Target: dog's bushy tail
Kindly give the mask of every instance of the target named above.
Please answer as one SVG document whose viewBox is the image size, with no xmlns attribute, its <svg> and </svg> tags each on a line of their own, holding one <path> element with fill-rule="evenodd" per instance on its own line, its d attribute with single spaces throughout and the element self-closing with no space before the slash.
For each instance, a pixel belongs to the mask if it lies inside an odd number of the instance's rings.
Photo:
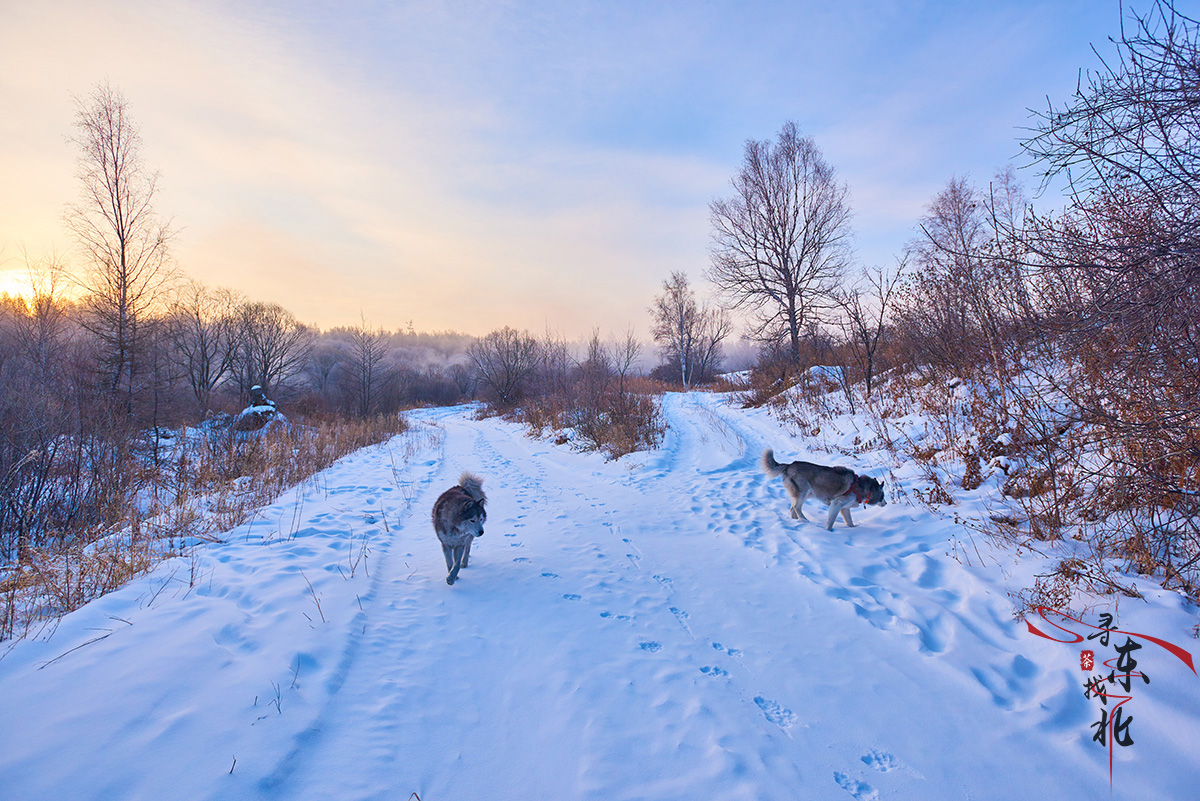
<svg viewBox="0 0 1200 801">
<path fill-rule="evenodd" d="M 486 497 L 482 489 L 482 479 L 475 475 L 469 472 L 464 472 L 460 478 L 459 485 L 472 499 L 473 501 L 482 505 L 486 501 Z"/>
<path fill-rule="evenodd" d="M 767 449 L 762 453 L 761 463 L 762 469 L 768 474 L 772 476 L 777 476 L 782 474 L 782 465 L 775 460 L 773 449 Z"/>
</svg>

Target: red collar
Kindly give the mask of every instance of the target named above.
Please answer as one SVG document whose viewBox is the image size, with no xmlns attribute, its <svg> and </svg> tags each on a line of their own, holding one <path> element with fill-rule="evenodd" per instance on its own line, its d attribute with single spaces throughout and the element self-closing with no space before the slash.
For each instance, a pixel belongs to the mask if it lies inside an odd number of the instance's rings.
<svg viewBox="0 0 1200 801">
<path fill-rule="evenodd" d="M 853 494 L 857 503 L 862 504 L 867 500 L 867 496 L 861 493 L 857 476 L 853 481 L 849 489 L 848 489 L 842 495 L 848 495 Z"/>
</svg>

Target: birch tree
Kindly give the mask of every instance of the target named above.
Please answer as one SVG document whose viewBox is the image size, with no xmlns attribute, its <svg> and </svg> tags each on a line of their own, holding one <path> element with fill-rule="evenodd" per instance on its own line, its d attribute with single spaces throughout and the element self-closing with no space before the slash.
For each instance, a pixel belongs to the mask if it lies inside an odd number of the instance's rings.
<svg viewBox="0 0 1200 801">
<path fill-rule="evenodd" d="M 160 218 L 154 208 L 159 174 L 148 171 L 141 156 L 141 137 L 130 115 L 126 99 L 120 91 L 103 82 L 85 98 L 76 98 L 75 134 L 72 140 L 79 150 L 76 174 L 81 184 L 81 201 L 68 207 L 66 220 L 86 258 L 87 266 L 82 280 L 88 311 L 86 326 L 102 345 L 101 361 L 107 387 L 122 401 L 126 414 L 132 414 L 134 396 L 138 388 L 142 326 L 172 277 L 168 246 L 171 236 L 170 222 Z"/>
<path fill-rule="evenodd" d="M 727 314 L 723 310 L 699 304 L 684 272 L 676 271 L 663 284 L 663 293 L 656 297 L 650 309 L 653 321 L 652 334 L 666 363 L 676 367 L 681 385 L 689 387 L 710 377 L 722 360 L 722 343 L 732 331 L 732 325 Z"/>
</svg>

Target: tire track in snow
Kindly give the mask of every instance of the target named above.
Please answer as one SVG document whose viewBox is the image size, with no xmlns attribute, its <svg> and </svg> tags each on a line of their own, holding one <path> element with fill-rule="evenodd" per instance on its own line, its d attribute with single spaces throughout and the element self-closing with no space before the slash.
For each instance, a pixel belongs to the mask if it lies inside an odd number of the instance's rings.
<svg viewBox="0 0 1200 801">
<path fill-rule="evenodd" d="M 739 537 L 745 531 L 754 531 L 758 525 L 753 513 L 752 489 L 764 483 L 757 469 L 757 454 L 752 436 L 739 424 L 723 418 L 694 393 L 666 395 L 664 410 L 674 435 L 671 441 L 673 452 L 665 462 L 674 468 L 652 476 L 650 480 L 661 485 L 661 492 L 690 499 L 686 511 L 689 520 L 717 522 L 707 531 L 716 539 L 729 532 Z M 714 624 L 703 615 L 693 618 L 691 600 L 676 592 L 666 566 L 655 578 L 666 586 L 673 603 L 669 609 L 691 636 L 712 649 L 698 660 L 705 663 L 698 668 L 703 675 L 724 680 L 736 695 L 768 721 L 790 736 L 790 729 L 801 722 L 791 708 L 758 692 L 750 686 L 759 683 L 753 659 L 744 661 L 742 649 L 723 645 L 724 633 L 709 636 Z M 737 661 L 719 665 L 707 664 L 714 652 Z"/>
<path fill-rule="evenodd" d="M 448 730 L 444 721 L 428 720 L 429 710 L 446 707 L 429 675 L 413 675 L 405 655 L 417 656 L 413 646 L 439 654 L 412 660 L 414 665 L 434 661 L 444 684 L 468 686 L 457 674 L 474 662 L 486 663 L 493 645 L 468 632 L 475 630 L 502 630 L 506 624 L 496 622 L 506 604 L 519 611 L 531 597 L 543 596 L 570 577 L 539 569 L 542 556 L 532 556 L 526 536 L 494 537 L 526 530 L 527 515 L 546 514 L 559 524 L 570 516 L 569 505 L 590 500 L 575 487 L 569 500 L 562 489 L 548 482 L 545 467 L 525 459 L 513 459 L 501 451 L 516 442 L 527 453 L 530 444 L 515 427 L 493 421 L 474 421 L 451 415 L 442 418 L 447 441 L 443 463 L 431 471 L 403 526 L 418 568 L 411 582 L 393 576 L 378 583 L 380 591 L 368 609 L 373 639 L 362 647 L 350 645 L 337 692 L 326 698 L 325 709 L 314 724 L 298 737 L 290 754 L 260 788 L 283 798 L 327 798 L 333 790 L 331 777 L 341 776 L 350 782 L 336 791 L 356 797 L 372 797 L 378 792 L 347 775 L 344 755 L 352 750 L 371 765 L 363 775 L 378 775 L 402 756 L 412 735 L 436 738 L 477 725 L 484 709 L 500 700 L 492 696 L 466 697 L 449 713 L 460 721 Z M 440 551 L 424 516 L 437 493 L 455 481 L 463 468 L 481 474 L 491 499 L 489 524 L 468 568 L 452 590 L 444 585 Z M 422 793 L 453 776 L 451 766 L 426 765 L 413 772 L 408 784 Z M 462 609 L 459 605 L 477 588 L 502 585 L 505 595 L 491 596 L 486 605 Z M 434 631 L 458 626 L 465 630 L 444 640 L 429 640 Z M 559 603 L 567 605 L 587 601 L 582 594 L 558 592 Z M 524 571 L 543 587 L 539 591 L 518 577 Z M 593 547 L 587 537 L 573 545 L 578 553 Z M 544 645 L 528 651 L 546 652 Z M 531 554 L 512 559 L 511 553 Z M 394 538 L 405 536 L 398 527 Z"/>
<path fill-rule="evenodd" d="M 387 536 L 373 542 L 374 571 L 369 580 L 367 591 L 358 596 L 359 610 L 343 633 L 343 646 L 335 668 L 323 687 L 324 694 L 316 714 L 306 726 L 294 736 L 291 748 L 258 783 L 259 789 L 268 793 L 278 793 L 303 762 L 302 754 L 318 747 L 326 723 L 337 711 L 340 693 L 360 656 L 363 642 L 376 617 L 381 588 L 396 581 L 390 569 L 390 555 L 406 521 L 411 521 L 418 509 L 411 499 L 421 496 L 438 472 L 431 469 L 411 482 L 412 494 L 402 507 L 393 508 L 396 526 Z M 376 447 L 372 459 L 376 464 L 371 474 L 377 476 L 380 485 L 385 485 L 389 480 L 399 485 L 392 446 L 415 432 L 398 436 L 389 442 Z M 433 426 L 428 427 L 434 429 L 430 445 L 407 453 L 410 476 L 414 466 L 411 461 L 421 452 L 432 451 L 437 455 L 426 466 L 436 465 L 444 447 L 444 439 Z M 356 487 L 359 497 L 366 488 L 369 500 L 373 499 L 368 488 Z M 385 450 L 387 454 L 386 473 L 384 462 Z"/>
<path fill-rule="evenodd" d="M 639 507 L 646 492 L 646 482 L 687 483 L 692 470 L 682 466 L 672 475 L 669 471 L 627 476 L 617 488 L 632 496 L 625 500 L 618 498 L 598 499 L 587 490 L 588 481 L 569 481 L 574 474 L 568 470 L 556 475 L 561 485 L 553 491 L 560 497 L 570 495 L 579 502 L 575 515 L 602 510 L 601 528 L 623 552 L 634 573 L 605 569 L 605 578 L 590 577 L 592 585 L 602 587 L 602 594 L 582 590 L 565 594 L 563 599 L 596 604 L 602 618 L 640 626 L 638 647 L 648 654 L 659 654 L 669 647 L 674 658 L 684 655 L 702 677 L 723 679 L 747 710 L 752 710 L 785 733 L 799 722 L 792 710 L 741 685 L 746 677 L 753 683 L 753 671 L 741 660 L 742 652 L 696 633 L 686 600 L 677 593 L 669 574 L 671 564 L 642 565 L 643 553 L 634 535 L 626 536 L 622 524 L 627 522 L 621 510 Z M 495 440 L 478 439 L 477 452 L 525 485 L 545 493 L 547 472 L 544 460 L 534 464 L 532 477 L 526 454 L 531 444 L 518 426 L 507 426 Z M 747 453 L 746 441 L 736 426 L 724 426 L 714 414 L 708 418 L 735 458 L 725 464 L 717 465 L 713 472 L 738 485 L 745 483 L 739 468 L 753 463 L 756 458 Z M 696 437 L 678 424 L 670 443 L 674 451 L 659 455 L 659 465 L 689 465 L 696 456 L 691 441 Z M 655 621 L 668 618 L 687 636 L 683 640 L 668 636 Z M 724 667 L 712 664 L 714 654 L 737 660 Z M 697 494 L 675 488 L 667 492 L 675 498 Z M 611 612 L 612 607 L 630 610 L 625 614 Z M 505 448 L 516 456 L 506 456 L 500 449 Z M 655 584 L 647 583 L 647 572 Z M 589 577 L 573 576 L 586 582 Z M 635 523 L 624 528 L 638 528 Z"/>
</svg>

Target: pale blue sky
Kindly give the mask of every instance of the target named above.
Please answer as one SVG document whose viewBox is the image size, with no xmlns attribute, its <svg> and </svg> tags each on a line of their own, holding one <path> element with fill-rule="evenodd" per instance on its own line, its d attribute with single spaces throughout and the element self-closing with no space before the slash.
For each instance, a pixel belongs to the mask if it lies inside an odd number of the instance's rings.
<svg viewBox="0 0 1200 801">
<path fill-rule="evenodd" d="M 1116 0 L 978 3 L 930 2 L 292 2 L 0 0 L 0 246 L 11 270 L 22 245 L 35 255 L 52 247 L 69 254 L 70 242 L 59 221 L 63 205 L 74 197 L 71 99 L 105 78 L 124 91 L 143 132 L 145 160 L 163 173 L 159 208 L 182 228 L 174 248 L 180 267 L 199 279 L 284 304 L 302 319 L 327 327 L 366 319 L 386 327 L 453 328 L 479 334 L 504 324 L 577 336 L 597 325 L 614 332 L 631 325 L 646 337 L 646 306 L 670 271 L 685 269 L 702 288 L 709 238 L 707 203 L 726 192 L 747 138 L 770 139 L 789 118 L 813 137 L 850 188 L 860 261 L 886 263 L 902 249 L 927 201 L 955 173 L 983 183 L 1019 151 L 1017 128 L 1030 122 L 1026 108 L 1070 95 L 1080 68 L 1097 66 L 1091 43 L 1108 53 L 1120 22 Z"/>
</svg>

